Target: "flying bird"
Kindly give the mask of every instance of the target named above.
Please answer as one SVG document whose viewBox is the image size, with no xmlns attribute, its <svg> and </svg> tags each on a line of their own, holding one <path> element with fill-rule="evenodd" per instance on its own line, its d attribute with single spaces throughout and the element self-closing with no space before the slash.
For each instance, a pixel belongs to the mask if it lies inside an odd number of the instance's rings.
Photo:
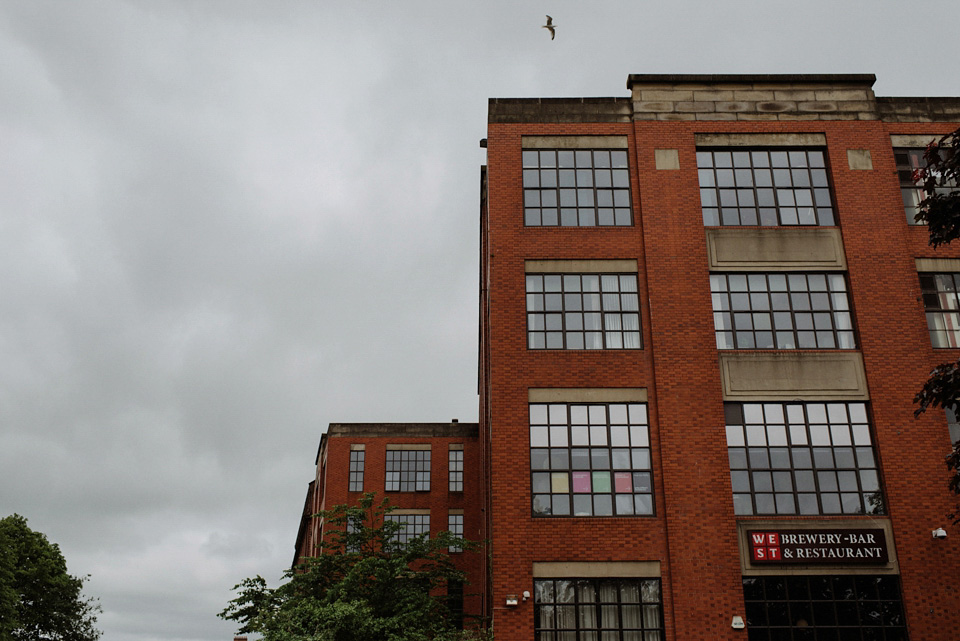
<svg viewBox="0 0 960 641">
<path fill-rule="evenodd" d="M 555 27 L 553 24 L 553 20 L 550 15 L 546 15 L 547 20 L 546 25 L 543 25 L 542 28 L 548 29 L 551 35 L 551 40 L 554 40 L 555 36 Z"/>
</svg>

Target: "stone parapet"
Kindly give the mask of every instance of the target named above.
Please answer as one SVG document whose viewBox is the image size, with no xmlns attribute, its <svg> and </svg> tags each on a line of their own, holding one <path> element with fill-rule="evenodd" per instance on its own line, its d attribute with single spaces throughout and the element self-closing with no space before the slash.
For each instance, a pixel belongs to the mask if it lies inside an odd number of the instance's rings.
<svg viewBox="0 0 960 641">
<path fill-rule="evenodd" d="M 540 98 L 536 99 L 510 98 L 494 98 L 489 100 L 488 111 L 488 120 L 492 123 L 511 123 L 530 122 L 549 123 L 572 122 L 630 122 L 632 115 L 632 101 L 627 98 L 604 98 Z"/>
<path fill-rule="evenodd" d="M 960 97 L 876 97 L 872 88 L 876 77 L 871 74 L 832 74 L 710 75 L 630 74 L 627 83 L 631 97 L 539 98 L 494 98 L 489 100 L 488 119 L 490 123 L 602 123 L 642 121 L 797 121 L 880 120 L 890 122 L 955 122 L 960 120 Z"/>
<path fill-rule="evenodd" d="M 954 97 L 882 97 L 876 99 L 878 111 L 882 120 L 892 122 L 955 122 L 960 120 L 960 98 Z"/>
<path fill-rule="evenodd" d="M 880 119 L 872 87 L 875 77 L 871 75 L 745 75 L 733 76 L 711 75 L 631 75 L 627 83 L 632 95 L 634 120 L 818 120 L 875 120 Z"/>
</svg>

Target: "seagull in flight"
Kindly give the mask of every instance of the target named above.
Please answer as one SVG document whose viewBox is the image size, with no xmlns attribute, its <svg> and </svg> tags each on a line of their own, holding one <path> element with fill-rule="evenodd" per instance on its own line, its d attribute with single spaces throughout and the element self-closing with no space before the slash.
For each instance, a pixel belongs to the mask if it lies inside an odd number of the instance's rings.
<svg viewBox="0 0 960 641">
<path fill-rule="evenodd" d="M 552 17 L 550 15 L 546 15 L 547 20 L 546 25 L 543 25 L 542 28 L 548 29 L 551 35 L 551 40 L 554 40 L 555 36 L 555 28 Z"/>
</svg>

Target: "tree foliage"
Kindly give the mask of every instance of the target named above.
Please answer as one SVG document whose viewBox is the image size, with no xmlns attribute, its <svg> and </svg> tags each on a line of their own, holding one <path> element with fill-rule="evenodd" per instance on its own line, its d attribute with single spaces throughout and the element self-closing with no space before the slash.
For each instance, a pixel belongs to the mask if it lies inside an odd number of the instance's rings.
<svg viewBox="0 0 960 641">
<path fill-rule="evenodd" d="M 101 610 L 96 600 L 81 596 L 82 586 L 87 577 L 76 577 L 68 574 L 65 560 L 57 544 L 49 542 L 44 534 L 30 530 L 24 517 L 14 514 L 0 520 L 0 639 L 16 641 L 94 641 L 100 637 L 100 632 L 95 627 L 97 613 Z"/>
<path fill-rule="evenodd" d="M 960 129 L 931 142 L 926 149 L 924 155 L 925 166 L 915 171 L 915 181 L 922 186 L 925 198 L 919 204 L 916 220 L 928 224 L 929 244 L 935 248 L 953 241 L 960 237 L 960 153 L 955 153 L 960 147 Z"/>
<path fill-rule="evenodd" d="M 269 588 L 263 577 L 248 578 L 233 588 L 238 594 L 220 614 L 221 618 L 239 622 L 239 633 L 260 633 L 265 641 L 435 641 L 459 638 L 444 594 L 448 581 L 464 581 L 464 574 L 455 568 L 448 555 L 450 545 L 472 550 L 475 545 L 444 531 L 434 538 L 418 537 L 401 544 L 397 535 L 403 525 L 384 518 L 393 509 L 386 499 L 376 505 L 373 493 L 365 493 L 357 506 L 338 506 L 317 515 L 323 519 L 325 536 L 316 557 L 307 559 L 284 574 L 285 582 L 276 588 Z"/>
<path fill-rule="evenodd" d="M 950 243 L 960 237 L 960 152 L 960 129 L 929 143 L 924 154 L 925 166 L 916 172 L 915 179 L 923 188 L 925 197 L 919 204 L 916 220 L 928 224 L 929 244 L 935 248 Z M 929 408 L 942 407 L 956 412 L 960 407 L 960 361 L 938 365 L 931 373 L 928 379 L 913 400 L 918 406 L 914 413 L 918 417 Z M 952 473 L 947 487 L 955 494 L 960 495 L 960 441 L 956 441 L 945 460 L 948 470 Z M 960 506 L 951 516 L 955 523 L 960 523 Z"/>
</svg>

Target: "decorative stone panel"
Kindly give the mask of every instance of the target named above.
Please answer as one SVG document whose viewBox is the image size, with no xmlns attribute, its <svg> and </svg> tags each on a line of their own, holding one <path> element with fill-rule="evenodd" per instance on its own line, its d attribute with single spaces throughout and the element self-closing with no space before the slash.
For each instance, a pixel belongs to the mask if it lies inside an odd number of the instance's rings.
<svg viewBox="0 0 960 641">
<path fill-rule="evenodd" d="M 709 268 L 713 271 L 779 271 L 796 270 L 841 271 L 846 270 L 846 262 L 839 228 L 780 228 L 765 229 L 747 228 L 707 228 L 706 234 Z"/>
<path fill-rule="evenodd" d="M 825 352 L 721 352 L 719 357 L 724 400 L 728 401 L 857 400 L 869 400 L 863 361 L 860 353 L 851 351 Z"/>
</svg>

